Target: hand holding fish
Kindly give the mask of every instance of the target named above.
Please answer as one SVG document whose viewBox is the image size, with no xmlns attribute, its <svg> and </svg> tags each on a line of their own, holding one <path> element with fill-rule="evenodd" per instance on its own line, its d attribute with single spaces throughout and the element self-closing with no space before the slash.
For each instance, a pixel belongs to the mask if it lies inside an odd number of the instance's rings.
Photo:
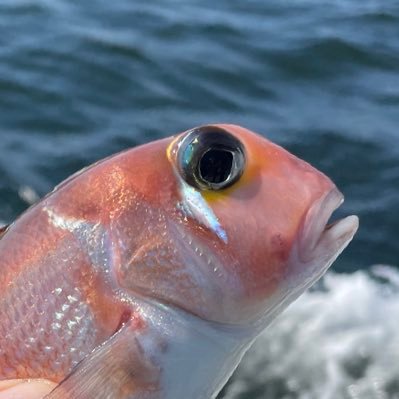
<svg viewBox="0 0 399 399">
<path fill-rule="evenodd" d="M 41 399 L 48 394 L 55 388 L 56 384 L 49 381 L 41 380 L 9 380 L 0 382 L 0 399 Z"/>
</svg>

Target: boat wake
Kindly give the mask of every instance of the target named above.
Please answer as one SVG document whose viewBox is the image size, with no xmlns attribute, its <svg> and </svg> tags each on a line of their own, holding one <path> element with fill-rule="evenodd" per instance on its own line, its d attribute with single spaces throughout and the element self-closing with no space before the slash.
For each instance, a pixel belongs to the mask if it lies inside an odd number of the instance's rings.
<svg viewBox="0 0 399 399">
<path fill-rule="evenodd" d="M 398 331 L 399 309 L 399 273 L 397 269 L 380 265 L 372 267 L 370 272 L 359 271 L 352 274 L 341 274 L 329 273 L 316 289 L 306 293 L 283 314 L 258 340 L 247 354 L 221 397 L 228 399 L 347 399 L 399 399 L 399 336 Z"/>
</svg>

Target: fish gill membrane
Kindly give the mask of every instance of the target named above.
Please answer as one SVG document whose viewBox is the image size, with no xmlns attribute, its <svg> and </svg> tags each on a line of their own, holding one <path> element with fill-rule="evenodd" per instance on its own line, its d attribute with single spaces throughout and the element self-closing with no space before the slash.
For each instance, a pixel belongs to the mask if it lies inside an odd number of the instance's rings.
<svg viewBox="0 0 399 399">
<path fill-rule="evenodd" d="M 399 399 L 399 336 L 398 332 L 399 308 L 399 270 L 386 266 L 378 265 L 371 268 L 370 272 L 358 271 L 352 274 L 337 274 L 330 271 L 315 288 L 305 293 L 278 318 L 259 338 L 246 355 L 238 368 L 234 377 L 220 398 L 229 399 Z"/>
</svg>

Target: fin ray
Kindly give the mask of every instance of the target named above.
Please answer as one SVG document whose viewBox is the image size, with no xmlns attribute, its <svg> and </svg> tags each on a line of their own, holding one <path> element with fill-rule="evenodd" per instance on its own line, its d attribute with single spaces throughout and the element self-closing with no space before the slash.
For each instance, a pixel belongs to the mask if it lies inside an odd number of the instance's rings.
<svg viewBox="0 0 399 399">
<path fill-rule="evenodd" d="M 70 375 L 44 399 L 134 399 L 143 398 L 142 394 L 154 393 L 146 397 L 157 398 L 159 370 L 147 359 L 129 323 L 102 345 L 97 348 L 77 365 Z"/>
</svg>

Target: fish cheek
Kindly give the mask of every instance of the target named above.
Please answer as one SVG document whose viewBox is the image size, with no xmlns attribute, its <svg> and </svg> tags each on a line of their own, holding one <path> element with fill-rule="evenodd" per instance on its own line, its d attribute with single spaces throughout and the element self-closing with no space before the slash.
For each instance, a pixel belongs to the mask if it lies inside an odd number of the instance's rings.
<svg viewBox="0 0 399 399">
<path fill-rule="evenodd" d="M 191 303 L 192 298 L 200 297 L 201 293 L 186 268 L 184 249 L 179 247 L 172 224 L 161 210 L 140 207 L 140 212 L 136 217 L 132 214 L 124 214 L 112 227 L 113 233 L 118 244 L 118 264 L 116 268 L 116 274 L 119 285 L 132 295 L 148 296 L 169 303 L 180 304 L 182 298 Z"/>
<path fill-rule="evenodd" d="M 198 225 L 196 221 L 184 217 L 174 208 L 166 208 L 166 206 L 157 206 L 138 200 L 130 209 L 112 222 L 110 227 L 115 250 L 115 272 L 118 284 L 131 296 L 146 296 L 164 303 L 172 305 L 204 318 L 218 320 L 225 319 L 233 301 L 235 303 L 241 288 L 235 273 L 228 269 L 225 264 L 231 258 L 219 251 L 219 245 L 215 247 L 215 240 L 219 243 L 219 239 L 211 232 Z"/>
<path fill-rule="evenodd" d="M 146 243 L 138 249 L 127 263 L 121 266 L 120 273 L 120 277 L 121 285 L 133 293 L 149 296 L 156 299 L 182 307 L 187 306 L 191 311 L 193 307 L 197 308 L 199 303 L 203 302 L 202 297 L 202 293 L 199 286 L 187 270 L 184 263 L 172 244 L 168 241 L 164 242 L 155 239 Z"/>
</svg>

